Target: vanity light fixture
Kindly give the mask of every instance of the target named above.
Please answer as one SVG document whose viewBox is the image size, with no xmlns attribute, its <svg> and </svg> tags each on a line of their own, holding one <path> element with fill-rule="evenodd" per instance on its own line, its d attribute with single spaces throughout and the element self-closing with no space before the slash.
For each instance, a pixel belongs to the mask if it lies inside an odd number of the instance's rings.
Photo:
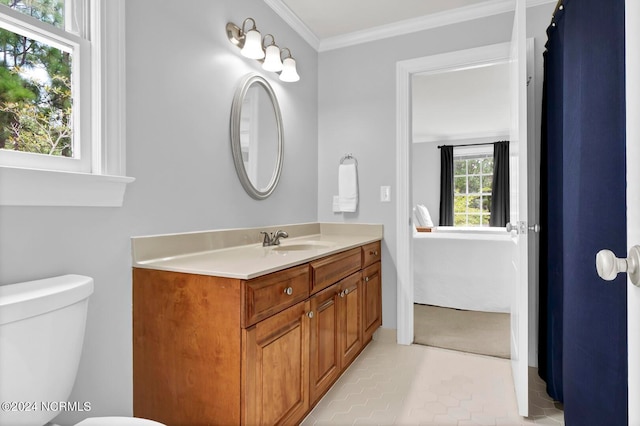
<svg viewBox="0 0 640 426">
<path fill-rule="evenodd" d="M 288 56 L 283 60 L 283 68 L 279 78 L 283 81 L 288 82 L 294 82 L 299 81 L 300 77 L 297 72 L 295 59 L 293 58 L 289 49 L 285 48 L 281 50 L 284 52 L 285 50 L 288 52 Z"/>
<path fill-rule="evenodd" d="M 300 77 L 296 69 L 296 62 L 288 48 L 280 49 L 275 43 L 275 37 L 271 34 L 266 34 L 263 39 L 260 33 L 257 29 L 255 20 L 250 17 L 243 21 L 242 28 L 230 22 L 226 24 L 226 28 L 227 36 L 232 43 L 240 48 L 243 56 L 261 61 L 263 70 L 280 73 L 279 77 L 281 81 L 290 82 L 294 82 L 299 81 Z M 248 30 L 244 30 L 249 20 L 252 27 Z M 289 54 L 282 60 L 282 53 L 286 51 Z M 271 37 L 271 43 L 266 45 L 267 37 Z"/>
</svg>

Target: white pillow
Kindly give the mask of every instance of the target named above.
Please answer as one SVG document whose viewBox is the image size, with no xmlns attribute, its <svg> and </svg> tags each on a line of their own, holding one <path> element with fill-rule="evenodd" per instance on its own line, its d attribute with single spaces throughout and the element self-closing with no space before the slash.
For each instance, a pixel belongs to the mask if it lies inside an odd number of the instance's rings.
<svg viewBox="0 0 640 426">
<path fill-rule="evenodd" d="M 428 210 L 425 205 L 417 204 L 417 209 L 422 219 L 423 225 L 421 226 L 430 227 L 434 227 L 434 225 Z"/>
<path fill-rule="evenodd" d="M 426 226 L 422 217 L 422 215 L 417 207 L 414 207 L 413 212 L 415 220 L 415 226 L 418 227 L 424 227 Z"/>
</svg>

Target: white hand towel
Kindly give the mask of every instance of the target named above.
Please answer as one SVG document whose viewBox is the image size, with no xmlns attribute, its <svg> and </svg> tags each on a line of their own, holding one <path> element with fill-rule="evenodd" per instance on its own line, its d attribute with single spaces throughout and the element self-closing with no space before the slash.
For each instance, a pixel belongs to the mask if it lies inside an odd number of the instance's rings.
<svg viewBox="0 0 640 426">
<path fill-rule="evenodd" d="M 356 212 L 358 201 L 358 192 L 357 169 L 355 164 L 341 164 L 339 167 L 339 201 L 340 211 L 345 212 Z"/>
</svg>

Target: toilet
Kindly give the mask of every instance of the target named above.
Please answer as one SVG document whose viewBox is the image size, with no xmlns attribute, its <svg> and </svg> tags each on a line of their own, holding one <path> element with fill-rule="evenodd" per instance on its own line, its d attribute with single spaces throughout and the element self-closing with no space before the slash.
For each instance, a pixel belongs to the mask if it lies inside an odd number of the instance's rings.
<svg viewBox="0 0 640 426">
<path fill-rule="evenodd" d="M 0 286 L 0 384 L 0 401 L 4 402 L 0 413 L 0 425 L 23 426 L 37 426 L 47 424 L 60 413 L 52 408 L 5 406 L 6 403 L 37 404 L 52 402 L 67 402 L 74 384 L 82 350 L 85 328 L 88 300 L 93 291 L 93 278 L 79 275 L 65 275 L 52 278 Z M 165 426 L 160 423 L 146 419 L 119 417 L 86 418 L 75 426 Z"/>
</svg>

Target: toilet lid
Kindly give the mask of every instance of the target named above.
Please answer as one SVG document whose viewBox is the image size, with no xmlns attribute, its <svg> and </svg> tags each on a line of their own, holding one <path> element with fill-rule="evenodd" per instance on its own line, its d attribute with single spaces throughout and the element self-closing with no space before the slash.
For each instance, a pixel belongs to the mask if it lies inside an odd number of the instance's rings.
<svg viewBox="0 0 640 426">
<path fill-rule="evenodd" d="M 152 420 L 138 418 L 122 417 L 97 417 L 85 419 L 74 426 L 167 426 L 163 424 Z"/>
</svg>

